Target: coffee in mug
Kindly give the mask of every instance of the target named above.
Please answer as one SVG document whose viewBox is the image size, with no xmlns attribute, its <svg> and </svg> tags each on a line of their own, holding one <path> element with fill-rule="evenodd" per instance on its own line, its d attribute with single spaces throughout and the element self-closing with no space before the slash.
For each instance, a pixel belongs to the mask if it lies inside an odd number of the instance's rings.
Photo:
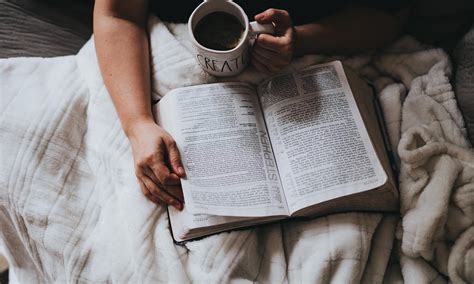
<svg viewBox="0 0 474 284">
<path fill-rule="evenodd" d="M 246 14 L 240 6 L 231 0 L 204 0 L 192 13 L 188 21 L 188 30 L 195 52 L 196 59 L 203 69 L 207 72 L 215 76 L 231 76 L 236 75 L 244 70 L 249 61 L 249 48 L 256 36 L 261 33 L 274 34 L 274 28 L 272 24 L 260 24 L 254 21 L 250 23 Z"/>
<path fill-rule="evenodd" d="M 194 36 L 199 43 L 205 47 L 215 50 L 229 50 L 235 48 L 242 38 L 244 31 L 244 27 L 236 17 L 231 14 L 217 11 L 218 12 L 212 12 L 203 17 L 197 24 L 194 30 Z"/>
</svg>

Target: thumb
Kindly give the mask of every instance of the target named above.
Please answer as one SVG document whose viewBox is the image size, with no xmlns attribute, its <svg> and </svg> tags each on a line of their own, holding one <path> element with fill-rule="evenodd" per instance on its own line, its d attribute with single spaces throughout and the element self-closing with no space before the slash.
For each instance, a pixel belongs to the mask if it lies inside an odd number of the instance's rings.
<svg viewBox="0 0 474 284">
<path fill-rule="evenodd" d="M 279 26 L 283 28 L 292 26 L 292 22 L 289 13 L 285 10 L 270 8 L 259 14 L 255 15 L 255 17 L 254 17 L 256 21 L 262 24 L 268 23 L 272 23 L 273 21 L 277 27 Z"/>
<path fill-rule="evenodd" d="M 183 177 L 185 176 L 185 172 L 182 163 L 181 159 L 180 154 L 175 141 L 174 140 L 170 142 L 169 142 L 167 146 L 168 154 L 168 159 L 172 168 L 174 173 L 176 173 L 179 177 Z"/>
</svg>

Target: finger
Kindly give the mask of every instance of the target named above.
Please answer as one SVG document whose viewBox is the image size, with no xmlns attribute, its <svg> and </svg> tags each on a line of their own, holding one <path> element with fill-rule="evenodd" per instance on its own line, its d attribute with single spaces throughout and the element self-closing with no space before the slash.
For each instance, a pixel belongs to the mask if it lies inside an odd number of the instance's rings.
<svg viewBox="0 0 474 284">
<path fill-rule="evenodd" d="M 256 57 L 252 55 L 251 62 L 254 67 L 259 71 L 265 74 L 271 74 L 271 73 L 265 65 L 259 61 Z"/>
<path fill-rule="evenodd" d="M 148 176 L 151 180 L 157 184 L 159 184 L 161 183 L 157 177 L 155 175 L 152 169 L 149 167 L 145 165 L 146 166 L 142 166 L 141 169 L 144 175 Z"/>
<path fill-rule="evenodd" d="M 164 184 L 157 178 L 154 172 L 151 167 L 145 166 L 142 168 L 143 173 L 150 178 L 153 182 L 159 186 L 164 185 L 164 186 L 169 185 L 179 185 L 180 183 L 180 179 L 176 174 L 172 173 L 170 173 L 168 178 L 166 179 L 166 183 Z"/>
<path fill-rule="evenodd" d="M 151 194 L 163 201 L 164 203 L 172 206 L 179 210 L 183 209 L 182 208 L 182 203 L 175 197 L 162 188 L 156 185 L 149 177 L 145 176 L 143 176 L 141 180 L 142 180 L 147 189 L 149 190 Z"/>
<path fill-rule="evenodd" d="M 267 34 L 259 34 L 256 40 L 256 45 L 258 45 L 264 48 L 277 53 L 281 53 L 282 52 L 284 47 L 290 44 L 290 40 L 288 38 L 284 37 L 277 37 Z"/>
<path fill-rule="evenodd" d="M 180 177 L 177 175 L 173 173 L 171 173 L 168 180 L 166 182 L 165 186 L 171 186 L 180 185 L 181 183 Z"/>
<path fill-rule="evenodd" d="M 154 195 L 151 191 L 146 185 L 144 181 L 144 177 L 149 179 L 158 186 L 161 183 L 150 168 L 144 165 L 140 165 L 137 169 L 136 171 L 136 175 L 138 179 L 140 186 L 141 190 L 146 197 L 153 202 L 162 205 L 166 205 L 166 203 L 157 196 Z"/>
<path fill-rule="evenodd" d="M 292 26 L 292 22 L 289 13 L 285 10 L 270 8 L 259 14 L 255 15 L 255 20 L 260 23 L 269 23 L 274 22 L 276 26 L 288 27 Z"/>
<path fill-rule="evenodd" d="M 257 38 L 254 45 L 253 45 L 252 49 L 253 51 L 256 47 L 257 48 L 267 51 L 267 52 L 279 55 L 281 54 L 280 50 L 284 48 L 283 47 L 276 44 L 267 42 L 262 44 L 262 41 L 265 41 L 265 39 L 258 39 L 262 37 L 266 38 L 265 37 L 263 34 L 260 34 Z"/>
<path fill-rule="evenodd" d="M 173 176 L 171 176 L 171 173 L 168 167 L 165 163 L 163 159 L 163 157 L 158 157 L 164 155 L 161 153 L 157 153 L 153 159 L 147 162 L 147 166 L 151 169 L 154 175 L 159 180 L 154 182 L 160 185 L 164 185 L 168 183 L 169 181 L 173 179 Z"/>
<path fill-rule="evenodd" d="M 252 48 L 252 53 L 257 54 L 261 57 L 266 59 L 265 60 L 269 62 L 270 62 L 275 66 L 280 67 L 284 66 L 288 63 L 282 59 L 280 54 L 274 52 L 259 46 L 254 46 L 253 50 Z"/>
<path fill-rule="evenodd" d="M 157 187 L 161 188 L 165 188 L 164 190 L 171 194 L 172 196 L 176 197 L 182 201 L 182 191 L 180 194 L 178 191 L 178 195 L 173 194 L 169 189 L 171 188 L 173 189 L 177 187 L 181 188 L 181 185 L 180 178 L 174 174 L 169 175 L 172 177 L 167 181 L 167 184 L 161 184 L 161 183 L 154 175 L 152 170 L 148 168 L 148 169 L 145 173 L 155 184 Z"/>
<path fill-rule="evenodd" d="M 166 146 L 167 146 L 168 157 L 169 161 L 174 173 L 178 176 L 180 177 L 184 177 L 185 175 L 184 167 L 183 166 L 178 148 L 176 142 L 173 140 L 167 142 Z"/>
<path fill-rule="evenodd" d="M 268 58 L 263 57 L 259 54 L 257 53 L 253 53 L 252 56 L 257 61 L 266 67 L 267 70 L 271 73 L 275 73 L 281 69 L 277 67 L 271 62 L 273 61 L 266 59 Z"/>
<path fill-rule="evenodd" d="M 139 185 L 142 192 L 148 200 L 149 200 L 156 204 L 161 205 L 165 205 L 162 201 L 151 193 L 147 188 L 143 182 L 139 179 L 138 178 Z"/>
<path fill-rule="evenodd" d="M 172 185 L 167 187 L 167 191 L 172 195 L 176 197 L 178 199 L 183 203 L 184 203 L 184 195 L 182 189 L 183 188 L 179 185 Z"/>
</svg>

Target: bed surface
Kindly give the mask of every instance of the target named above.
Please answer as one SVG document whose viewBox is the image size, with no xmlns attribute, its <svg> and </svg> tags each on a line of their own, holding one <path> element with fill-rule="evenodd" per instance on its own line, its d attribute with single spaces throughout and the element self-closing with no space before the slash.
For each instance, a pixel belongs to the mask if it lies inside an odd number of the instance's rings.
<svg viewBox="0 0 474 284">
<path fill-rule="evenodd" d="M 93 2 L 86 0 L 79 1 L 73 0 L 67 0 L 63 1 L 55 0 L 34 1 L 28 0 L 0 0 L 0 58 L 30 56 L 47 57 L 60 56 L 74 54 L 78 51 L 89 38 L 92 33 L 92 18 Z"/>
</svg>

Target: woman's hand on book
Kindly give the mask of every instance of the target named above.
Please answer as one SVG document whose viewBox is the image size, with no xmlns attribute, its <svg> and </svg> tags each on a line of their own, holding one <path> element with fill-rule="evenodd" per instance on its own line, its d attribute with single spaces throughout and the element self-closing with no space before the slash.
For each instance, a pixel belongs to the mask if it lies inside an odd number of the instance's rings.
<svg viewBox="0 0 474 284">
<path fill-rule="evenodd" d="M 293 58 L 296 38 L 296 33 L 290 16 L 288 12 L 284 10 L 274 9 L 269 9 L 255 16 L 256 21 L 262 24 L 273 23 L 275 28 L 275 35 L 263 34 L 258 35 L 252 50 L 251 62 L 255 67 L 258 70 L 267 74 L 275 73 L 281 70 L 289 64 Z"/>
<path fill-rule="evenodd" d="M 135 124 L 129 136 L 132 148 L 135 166 L 135 172 L 142 191 L 145 196 L 154 203 L 171 205 L 179 210 L 183 208 L 184 199 L 180 185 L 180 178 L 185 176 L 179 152 L 174 139 L 164 130 L 152 121 L 146 121 Z"/>
</svg>

